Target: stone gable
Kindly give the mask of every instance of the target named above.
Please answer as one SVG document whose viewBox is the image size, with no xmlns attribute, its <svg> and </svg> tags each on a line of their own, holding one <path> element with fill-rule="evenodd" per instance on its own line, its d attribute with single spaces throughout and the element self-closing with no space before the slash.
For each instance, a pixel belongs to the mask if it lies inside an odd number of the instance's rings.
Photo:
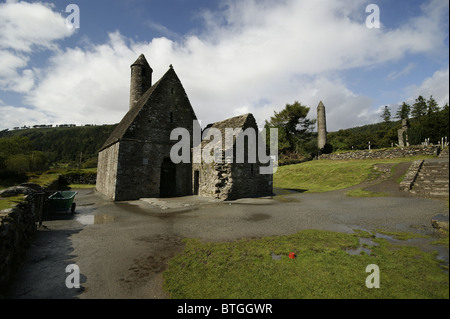
<svg viewBox="0 0 450 319">
<path fill-rule="evenodd" d="M 183 196 L 197 194 L 204 196 L 223 199 L 272 195 L 272 175 L 260 175 L 258 163 L 214 164 L 208 167 L 201 164 L 184 163 L 176 164 L 170 160 L 170 151 L 177 142 L 170 140 L 171 131 L 177 128 L 185 128 L 189 133 L 191 146 L 193 143 L 193 125 L 197 118 L 181 82 L 171 65 L 168 70 L 159 81 L 150 86 L 152 70 L 142 54 L 131 66 L 132 71 L 130 89 L 130 109 L 103 145 L 99 152 L 97 179 L 97 190 L 114 200 L 132 200 L 148 197 L 160 197 Z M 217 128 L 223 132 L 227 127 L 245 129 L 252 126 L 257 131 L 256 121 L 251 114 L 242 116 L 215 123 L 210 126 Z"/>
</svg>

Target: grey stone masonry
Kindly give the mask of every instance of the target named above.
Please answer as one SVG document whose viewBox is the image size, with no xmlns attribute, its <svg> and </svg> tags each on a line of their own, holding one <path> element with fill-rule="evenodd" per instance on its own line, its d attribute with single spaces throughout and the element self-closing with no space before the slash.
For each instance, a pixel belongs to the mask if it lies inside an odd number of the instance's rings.
<svg viewBox="0 0 450 319">
<path fill-rule="evenodd" d="M 103 145 L 99 152 L 96 182 L 96 189 L 113 200 L 119 201 L 134 200 L 144 198 L 188 196 L 193 194 L 225 200 L 249 197 L 272 195 L 272 174 L 259 174 L 260 163 L 251 163 L 247 160 L 242 163 L 213 163 L 209 164 L 199 163 L 193 164 L 194 133 L 197 118 L 181 82 L 171 64 L 169 69 L 159 81 L 151 85 L 152 70 L 142 54 L 131 66 L 130 109 Z M 183 149 L 191 160 L 174 163 L 171 154 L 173 147 L 182 141 L 171 139 L 171 133 L 176 129 L 189 133 L 187 150 Z M 222 132 L 226 128 L 253 128 L 258 132 L 255 120 L 251 114 L 246 115 L 211 124 Z M 195 131 L 200 133 L 201 129 L 196 127 Z"/>
<path fill-rule="evenodd" d="M 418 175 L 419 171 L 423 164 L 424 160 L 417 160 L 419 161 L 414 161 L 410 166 L 404 177 L 402 182 L 400 182 L 399 189 L 405 191 L 410 191 L 415 182 Z"/>
<path fill-rule="evenodd" d="M 318 145 L 319 151 L 323 149 L 327 143 L 327 136 L 326 117 L 326 113 L 324 104 L 321 101 L 318 106 L 317 111 L 317 119 L 318 139 Z"/>
<path fill-rule="evenodd" d="M 242 137 L 238 135 L 232 142 L 233 158 L 226 158 L 226 151 L 224 148 L 219 156 L 222 161 L 207 163 L 203 161 L 200 163 L 194 163 L 194 185 L 198 184 L 197 191 L 200 196 L 224 200 L 232 200 L 241 198 L 245 198 L 269 196 L 273 194 L 273 174 L 261 174 L 260 169 L 262 167 L 268 166 L 268 164 L 262 163 L 256 153 L 254 164 L 249 159 L 249 141 L 245 142 L 243 146 L 244 160 L 241 164 L 236 156 L 238 148 L 236 144 L 236 140 Z M 216 141 L 202 140 L 202 146 L 212 143 L 223 142 L 222 146 L 226 145 L 225 138 L 225 129 L 242 129 L 241 135 L 248 129 L 250 129 L 257 133 L 258 129 L 256 122 L 252 114 L 247 114 L 211 124 L 207 127 L 217 129 L 221 132 L 223 141 Z M 253 150 L 257 151 L 257 145 Z"/>
<path fill-rule="evenodd" d="M 152 75 L 153 71 L 145 58 L 145 57 L 142 53 L 137 60 L 131 65 L 131 72 L 130 95 L 130 109 L 134 107 L 142 96 L 152 85 Z"/>
<path fill-rule="evenodd" d="M 353 151 L 338 153 L 324 154 L 319 157 L 319 159 L 340 160 L 349 160 L 356 159 L 354 160 L 367 159 L 377 159 L 394 158 L 407 157 L 421 155 L 439 155 L 440 151 L 440 146 L 411 146 L 409 147 L 396 147 L 384 149 L 367 150 Z"/>
<path fill-rule="evenodd" d="M 16 187 L 9 192 L 3 192 L 3 196 L 11 196 L 12 192 L 20 194 L 26 194 L 23 200 L 12 208 L 0 211 L 0 299 L 2 294 L 10 281 L 13 274 L 25 252 L 32 240 L 37 228 L 37 217 L 35 209 L 34 196 L 34 192 L 31 188 L 24 192 L 23 190 Z"/>
<path fill-rule="evenodd" d="M 420 168 L 414 183 L 411 189 L 411 193 L 426 197 L 447 198 L 449 197 L 449 163 L 448 159 L 442 158 L 437 158 L 439 159 L 425 160 L 423 164 Z"/>
<path fill-rule="evenodd" d="M 170 139 L 171 132 L 176 128 L 185 128 L 189 133 L 192 140 L 193 124 L 196 117 L 186 93 L 179 79 L 172 66 L 168 70 L 161 79 L 148 89 L 137 102 L 128 112 L 104 144 L 99 153 L 96 187 L 98 191 L 106 195 L 113 200 L 132 200 L 147 197 L 174 196 L 192 195 L 192 164 L 170 164 L 170 153 L 172 146 L 178 142 Z M 139 73 L 132 73 L 132 84 L 135 76 L 140 77 Z"/>
</svg>

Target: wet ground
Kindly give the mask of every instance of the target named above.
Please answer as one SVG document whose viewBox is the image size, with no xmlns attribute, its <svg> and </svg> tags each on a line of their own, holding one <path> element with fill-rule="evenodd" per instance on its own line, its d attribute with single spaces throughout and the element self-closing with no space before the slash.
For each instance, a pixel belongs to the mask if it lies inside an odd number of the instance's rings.
<svg viewBox="0 0 450 319">
<path fill-rule="evenodd" d="M 280 198 L 244 199 L 228 202 L 220 202 L 195 196 L 169 199 L 149 199 L 125 202 L 112 202 L 94 190 L 79 190 L 75 200 L 78 206 L 74 215 L 60 215 L 44 222 L 37 232 L 37 236 L 15 278 L 8 297 L 13 298 L 168 298 L 162 289 L 162 272 L 166 269 L 168 260 L 184 249 L 183 238 L 196 238 L 207 241 L 229 241 L 244 238 L 255 238 L 264 236 L 292 234 L 305 229 L 319 229 L 352 233 L 353 229 L 415 232 L 432 236 L 436 232 L 431 225 L 431 219 L 438 214 L 448 215 L 447 201 L 412 197 L 398 192 L 396 187 L 390 197 L 356 198 L 345 196 L 345 190 L 318 194 L 299 193 L 293 192 Z M 67 289 L 65 282 L 69 274 L 65 271 L 68 264 L 76 264 L 80 269 L 81 288 Z M 429 250 L 431 246 L 424 242 L 410 242 Z M 439 256 L 448 260 L 448 249 L 439 251 Z M 370 251 L 370 243 L 361 242 L 361 248 Z M 387 189 L 373 184 L 359 186 Z M 390 183 L 388 178 L 383 183 Z"/>
</svg>

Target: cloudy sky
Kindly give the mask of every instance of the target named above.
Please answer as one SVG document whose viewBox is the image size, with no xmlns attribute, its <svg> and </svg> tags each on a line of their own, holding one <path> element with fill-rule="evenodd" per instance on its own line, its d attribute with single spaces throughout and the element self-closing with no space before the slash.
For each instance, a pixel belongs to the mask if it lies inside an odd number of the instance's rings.
<svg viewBox="0 0 450 319">
<path fill-rule="evenodd" d="M 203 125 L 237 115 L 252 112 L 260 125 L 276 111 L 283 109 L 286 103 L 298 101 L 311 108 L 310 116 L 315 117 L 317 104 L 322 100 L 326 107 L 329 131 L 380 122 L 380 109 L 388 104 L 394 114 L 402 101 L 412 103 L 419 94 L 429 98 L 432 94 L 441 106 L 449 102 L 449 0 L 140 0 L 84 0 L 32 1 L 0 0 L 0 130 L 17 126 L 41 124 L 117 124 L 128 110 L 130 65 L 143 52 L 154 70 L 153 79 L 157 80 L 173 65 L 185 88 L 196 113 Z M 370 3 L 379 7 L 380 28 L 370 28 L 376 21 L 376 11 L 365 12 Z M 68 10 L 71 3 L 79 7 L 79 28 L 73 28 L 76 19 L 65 20 L 75 16 L 76 11 Z"/>
</svg>

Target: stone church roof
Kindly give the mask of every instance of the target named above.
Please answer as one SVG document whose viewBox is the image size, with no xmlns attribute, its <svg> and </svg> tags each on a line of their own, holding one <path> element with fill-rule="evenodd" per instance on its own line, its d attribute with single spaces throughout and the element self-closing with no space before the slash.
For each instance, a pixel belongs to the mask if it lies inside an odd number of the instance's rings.
<svg viewBox="0 0 450 319">
<path fill-rule="evenodd" d="M 242 115 L 227 119 L 223 121 L 213 123 L 208 125 L 205 129 L 205 131 L 211 128 L 215 128 L 219 130 L 222 136 L 222 142 L 224 143 L 226 137 L 225 130 L 226 128 L 237 129 L 241 128 L 243 131 L 252 126 L 258 134 L 256 121 L 254 117 L 251 113 L 247 113 L 249 114 Z M 210 143 L 210 139 L 206 139 L 202 141 L 202 147 Z M 233 145 L 236 140 L 236 136 L 233 136 Z"/>
<path fill-rule="evenodd" d="M 155 90 L 164 80 L 170 76 L 177 75 L 171 66 L 170 69 L 164 74 L 162 78 L 153 85 L 145 92 L 134 107 L 128 111 L 116 128 L 113 131 L 109 137 L 100 149 L 99 152 L 107 148 L 122 139 L 126 133 L 128 129 L 142 109 L 152 95 Z M 135 64 L 139 62 L 139 58 L 135 63 Z"/>
<path fill-rule="evenodd" d="M 138 58 L 131 66 L 137 65 L 141 65 L 144 66 L 149 69 L 152 70 L 145 57 L 144 54 L 141 54 Z"/>
</svg>

